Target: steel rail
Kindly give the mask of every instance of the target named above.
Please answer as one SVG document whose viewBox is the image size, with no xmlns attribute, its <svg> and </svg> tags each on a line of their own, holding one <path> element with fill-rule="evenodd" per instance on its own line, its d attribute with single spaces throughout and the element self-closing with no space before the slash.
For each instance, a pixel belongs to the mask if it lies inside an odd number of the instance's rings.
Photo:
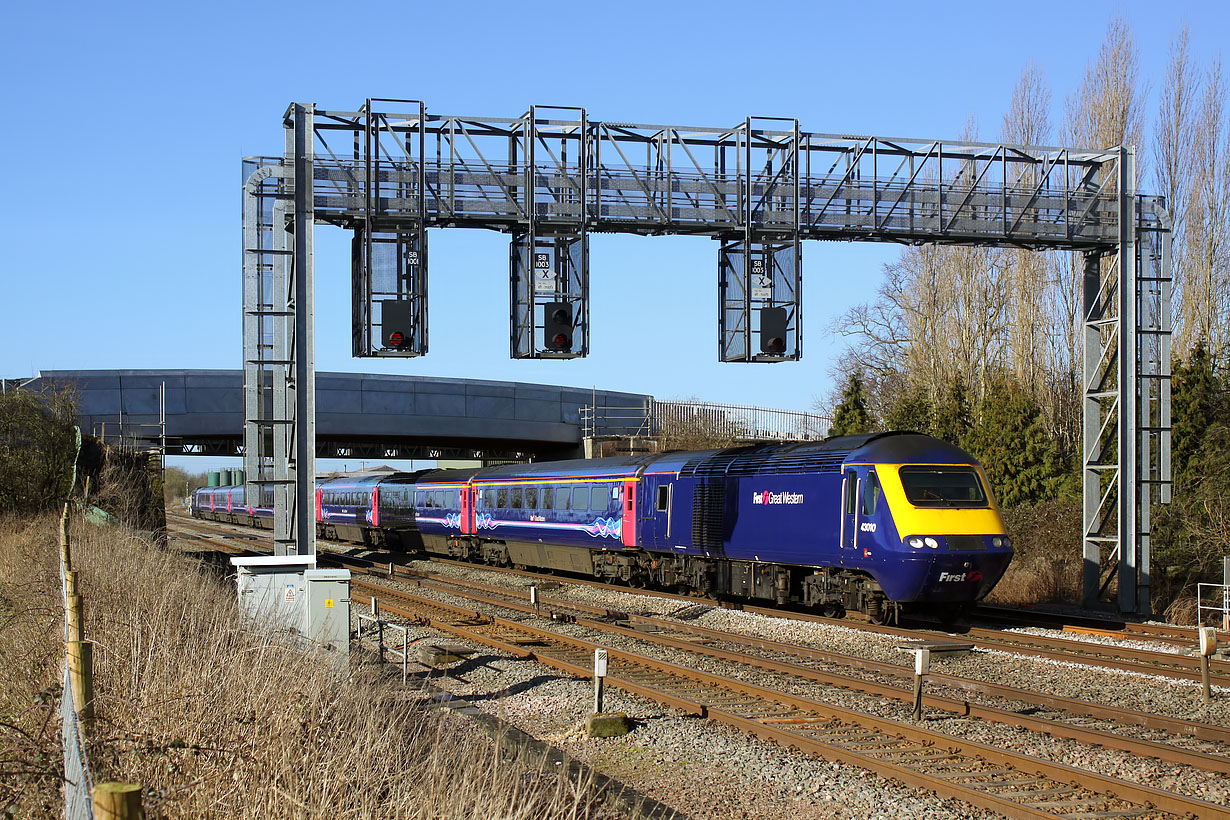
<svg viewBox="0 0 1230 820">
<path fill-rule="evenodd" d="M 669 635 L 630 631 L 625 627 L 585 617 L 572 617 L 577 624 L 609 634 L 617 634 L 738 664 L 749 665 L 780 674 L 907 702 L 912 701 L 912 693 L 902 688 L 824 671 L 795 662 L 780 661 L 782 654 L 862 669 L 912 682 L 912 671 L 903 667 L 780 642 L 746 636 L 645 616 L 616 613 L 596 607 L 540 597 L 540 605 L 559 607 L 565 612 L 584 612 L 601 617 L 618 614 L 624 623 L 641 623 L 658 629 L 736 645 L 740 650 L 728 650 Z M 1230 757 L 1183 749 L 1159 742 L 1128 737 L 1085 726 L 946 697 L 924 694 L 924 704 L 961 716 L 974 717 L 1065 738 L 1205 770 L 1230 774 Z M 1139 725 L 1205 740 L 1230 743 L 1230 729 L 1049 696 L 1037 697 L 1037 693 L 941 674 L 931 674 L 929 680 L 967 690 L 973 689 L 992 696 L 1038 704 L 1046 700 L 1049 707 L 1128 725 Z M 479 582 L 448 579 L 417 580 L 420 584 L 439 591 L 457 594 L 449 585 L 480 589 L 506 596 L 508 591 Z M 471 600 L 534 615 L 534 608 L 517 600 L 496 599 L 481 595 L 466 594 Z M 746 651 L 752 648 L 772 653 L 777 659 L 752 656 Z M 375 590 L 388 589 L 380 585 L 356 581 Z"/>
<path fill-rule="evenodd" d="M 996 697 L 1027 702 L 1065 712 L 1155 729 L 1217 742 L 1230 742 L 1230 729 L 1197 722 L 1166 717 L 1050 695 L 967 678 L 945 675 L 935 678 L 956 687 Z M 661 628 L 703 634 L 710 638 L 753 645 L 835 663 L 863 668 L 869 671 L 909 678 L 910 670 L 853 656 L 714 630 L 708 630 L 703 627 L 620 612 L 627 620 L 655 625 Z M 499 594 L 509 594 L 508 589 L 472 580 L 463 580 L 402 567 L 401 574 L 413 577 L 431 578 L 440 582 L 471 587 Z M 564 610 L 571 609 L 595 615 L 615 614 L 608 609 L 554 599 L 540 598 Z M 1132 670 L 1144 674 L 1154 674 L 1153 670 L 1136 667 Z M 816 620 L 830 624 L 842 622 L 817 616 Z M 900 634 L 914 639 L 918 633 L 906 630 Z M 518 608 L 515 603 L 505 605 Z M 683 599 L 695 603 L 696 599 Z"/>
<path fill-rule="evenodd" d="M 932 630 L 946 635 L 958 634 L 981 648 L 1004 649 L 1051 659 L 1186 680 L 1200 681 L 1199 660 L 1194 657 L 1128 647 L 1106 646 L 1087 641 L 1014 633 L 1009 641 L 998 631 L 970 627 L 963 631 Z M 846 619 L 836 619 L 792 610 L 737 603 L 732 606 L 728 603 L 653 590 L 636 589 L 579 578 L 568 577 L 569 582 L 620 592 L 694 602 L 706 601 L 710 604 L 771 617 L 835 625 L 896 636 L 916 638 L 925 633 L 916 628 L 909 629 Z M 559 578 L 525 570 L 495 567 L 433 556 L 430 561 L 451 565 L 552 580 Z M 1230 662 L 1216 659 L 1212 662 L 1213 680 L 1216 685 L 1230 686 Z M 1147 666 L 1123 662 L 1117 658 L 1124 656 L 1137 658 L 1155 665 Z M 1193 631 L 1190 638 L 1194 648 L 1196 639 Z M 1035 649 L 1031 644 L 1043 646 Z"/>
<path fill-rule="evenodd" d="M 943 789 L 935 785 L 935 776 L 930 774 L 923 775 L 923 780 L 919 781 L 915 779 L 916 773 L 907 768 L 903 771 L 898 771 L 902 767 L 892 766 L 887 771 L 876 765 L 879 761 L 856 751 L 851 754 L 848 749 L 844 755 L 834 753 L 831 738 L 814 748 L 806 742 L 799 742 L 798 732 L 785 732 L 761 719 L 754 719 L 722 709 L 720 700 L 715 708 L 712 699 L 704 703 L 700 703 L 693 699 L 681 698 L 635 682 L 611 679 L 613 685 L 619 685 L 627 691 L 650 698 L 701 716 L 706 716 L 738 727 L 764 738 L 818 752 L 831 759 L 838 759 L 914 785 L 919 785 L 939 793 L 944 793 Z M 1071 734 L 1058 732 L 1062 735 L 1094 744 L 1108 746 L 1138 753 L 1143 749 L 1145 754 L 1171 761 L 1218 771 L 1226 771 L 1227 759 L 1201 753 L 1184 753 L 1167 746 L 1146 741 L 1124 741 L 1136 747 L 1119 745 L 1114 741 L 1123 739 L 1116 736 L 1098 737 L 1104 733 L 1076 728 Z M 776 662 L 761 663 L 750 659 L 745 655 L 708 647 L 699 647 L 694 643 L 657 636 L 647 636 L 642 633 L 631 633 L 636 637 L 686 651 L 690 651 L 743 663 L 749 663 L 780 672 L 821 682 L 831 683 L 849 688 L 852 681 L 835 675 L 831 675 L 795 665 Z M 1056 734 L 1041 725 L 1045 721 L 1033 719 L 1023 722 L 1016 719 L 1022 717 L 1005 711 L 938 697 L 926 696 L 924 702 L 928 706 L 975 717 L 982 717 L 1022 725 L 1026 728 Z M 543 630 L 532 630 L 540 634 L 530 642 L 513 640 L 500 647 L 522 657 L 529 657 L 583 677 L 588 676 L 584 663 L 585 658 L 574 658 L 572 663 L 557 658 L 553 660 L 543 657 L 539 657 L 541 653 L 526 649 L 526 644 L 541 641 L 546 634 L 567 642 L 587 644 L 586 655 L 589 647 L 597 645 L 565 637 Z M 424 600 L 400 591 L 362 581 L 355 581 L 358 585 L 368 587 L 377 592 L 395 596 L 403 600 L 413 600 L 423 605 L 428 604 L 456 615 L 461 614 L 471 621 L 480 623 L 487 622 L 504 626 L 510 626 L 524 630 L 529 629 L 523 624 L 519 624 L 439 602 Z M 1024 813 L 1014 813 L 1022 807 L 1014 801 L 1008 801 L 1009 806 L 995 805 L 996 809 L 1012 817 L 1105 816 L 1100 812 L 1089 814 L 1081 813 L 1069 815 L 1047 813 L 1037 814 L 1029 810 Z M 1222 812 L 1208 815 L 1199 812 L 1195 816 L 1230 817 L 1230 812 L 1226 812 L 1213 804 L 1164 792 L 1160 792 L 1160 798 L 1164 801 L 1153 805 L 1169 805 L 1164 802 L 1167 798 L 1176 798 L 1188 802 L 1179 804 L 1183 810 L 1189 810 L 1194 805 L 1210 806 Z M 618 634 L 628 635 L 627 630 L 619 628 L 587 618 L 581 618 L 577 622 L 588 627 Z M 864 690 L 874 694 L 903 699 L 904 693 L 891 687 L 875 684 Z M 958 798 L 989 808 L 993 807 L 978 800 L 1000 800 L 979 791 L 977 797 L 966 796 Z M 781 702 L 782 698 L 795 699 L 794 697 L 762 687 L 754 687 L 770 694 L 773 701 Z M 779 717 L 770 719 L 774 722 L 793 720 L 801 721 L 805 724 L 812 725 L 816 721 L 805 718 Z M 917 757 L 916 751 L 928 751 L 928 744 L 924 744 L 918 749 L 911 749 L 893 754 L 903 754 Z M 657 619 L 642 616 L 628 616 L 630 620 L 635 620 L 656 625 Z M 1092 802 L 1098 802 L 1097 798 L 1083 798 L 1077 802 L 1066 801 L 1068 805 L 1086 805 Z M 1143 816 L 1145 812 L 1132 809 L 1125 814 L 1116 812 L 1113 816 Z M 713 630 L 698 627 L 694 629 L 714 633 L 723 640 L 733 636 Z M 1052 789 L 1046 791 L 1046 796 L 1055 796 L 1069 790 L 1062 787 L 1058 790 Z M 1052 764 L 1062 770 L 1068 770 L 1080 774 L 1090 774 L 1059 764 Z M 929 762 L 933 759 L 947 760 L 951 757 L 945 754 L 937 758 L 928 754 L 923 757 Z M 515 603 L 513 607 L 529 613 L 532 609 L 526 605 Z M 757 643 L 777 647 L 777 642 L 756 640 Z M 862 714 L 849 710 L 843 710 L 839 707 L 831 706 L 833 710 L 843 711 L 855 715 Z M 400 614 L 395 609 L 384 603 L 384 610 Z M 634 654 L 611 649 L 616 656 Z M 1065 801 L 1047 801 L 1043 805 L 1050 807 L 1055 803 L 1065 803 Z M 939 738 L 946 738 L 952 740 L 951 736 L 934 733 L 929 733 Z M 495 605 L 506 606 L 511 602 L 496 600 Z M 478 635 L 470 636 L 480 643 L 490 643 L 481 639 Z M 454 630 L 443 629 L 461 637 L 468 637 Z M 239 549 L 236 545 L 220 544 L 228 549 Z M 599 610 L 600 608 L 580 605 L 589 610 Z M 781 645 L 786 648 L 796 650 L 804 648 Z M 1034 796 L 1041 796 L 1042 792 L 1033 789 Z M 814 705 L 819 702 L 796 699 Z M 714 679 L 729 680 L 701 673 Z M 907 725 L 889 721 L 898 727 Z M 443 628 L 444 624 L 432 623 L 439 628 Z M 1074 727 L 1065 727 L 1060 724 L 1061 729 L 1074 729 Z M 899 674 L 900 670 L 893 668 L 893 673 Z M 670 628 L 675 629 L 677 625 L 670 623 Z M 508 595 L 507 590 L 499 590 L 503 594 Z M 549 603 L 562 603 L 564 602 L 547 601 L 543 601 Z M 1113 777 L 1109 781 L 1120 782 Z M 415 617 L 407 612 L 404 616 Z M 1141 789 L 1152 789 L 1142 785 Z M 1201 759 L 1208 765 L 1201 765 Z M 971 774 L 971 779 L 978 779 Z M 1057 728 L 1053 723 L 1051 729 Z M 639 658 L 644 657 L 637 655 L 633 657 Z M 1017 753 L 1006 753 L 1013 756 Z M 885 663 L 884 667 L 892 667 Z M 670 666 L 674 665 L 656 662 Z M 1099 779 L 1104 776 L 1096 775 Z"/>
<path fill-rule="evenodd" d="M 1200 682 L 1199 658 L 1130 647 L 1107 646 L 1087 641 L 1014 633 L 1008 639 L 999 631 L 970 627 L 962 632 L 940 632 L 945 635 L 958 634 L 979 648 L 1013 652 L 1049 659 L 1123 671 Z M 644 590 L 578 578 L 569 577 L 568 582 L 629 594 L 637 594 L 695 603 L 708 600 L 710 604 L 773 617 L 842 626 L 871 632 L 915 639 L 924 633 L 919 630 L 866 623 L 762 606 L 737 604 L 732 607 L 721 602 L 653 590 Z M 559 578 L 514 568 L 494 567 L 432 556 L 431 562 L 555 581 Z M 1213 685 L 1230 687 L 1230 661 L 1214 659 L 1211 664 Z M 1125 662 L 1121 657 L 1135 658 L 1142 663 Z"/>
<path fill-rule="evenodd" d="M 1092 816 L 1157 817 L 1163 812 L 1172 816 L 1230 820 L 1228 807 L 927 730 L 910 724 L 893 721 L 605 646 L 612 665 L 607 684 L 739 728 L 787 747 L 792 746 L 1014 818 L 1070 818 Z M 384 611 L 419 621 L 460 638 L 583 677 L 593 675 L 587 661 L 599 644 L 397 591 L 394 595 L 418 611 L 382 601 Z"/>
<path fill-rule="evenodd" d="M 971 614 L 981 620 L 1014 624 L 1020 626 L 1033 626 L 1102 635 L 1109 637 L 1167 641 L 1189 646 L 1197 643 L 1196 627 L 1153 623 L 1141 623 L 1100 617 L 1033 611 L 1026 612 L 1007 608 L 980 604 Z M 1219 640 L 1230 637 L 1230 633 L 1218 629 Z"/>
</svg>

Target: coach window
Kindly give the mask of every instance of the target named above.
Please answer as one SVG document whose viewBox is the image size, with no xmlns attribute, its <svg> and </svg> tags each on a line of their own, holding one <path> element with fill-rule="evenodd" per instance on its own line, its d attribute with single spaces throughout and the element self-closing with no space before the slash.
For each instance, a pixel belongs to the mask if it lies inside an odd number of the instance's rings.
<svg viewBox="0 0 1230 820">
<path fill-rule="evenodd" d="M 609 506 L 610 493 L 604 488 L 599 487 L 595 487 L 591 489 L 590 511 L 605 511 Z"/>
<path fill-rule="evenodd" d="M 497 508 L 496 493 L 496 488 L 487 488 L 483 490 L 483 505 L 485 509 L 493 509 Z"/>
<path fill-rule="evenodd" d="M 655 509 L 660 512 L 666 512 L 669 506 L 670 484 L 660 485 L 657 489 L 657 495 Z"/>
<path fill-rule="evenodd" d="M 496 506 L 501 509 L 508 509 L 508 489 L 502 487 L 497 490 L 497 502 Z"/>
<path fill-rule="evenodd" d="M 525 489 L 525 507 L 528 509 L 538 509 L 538 487 L 529 487 Z"/>
<path fill-rule="evenodd" d="M 589 504 L 590 487 L 585 485 L 581 485 L 572 487 L 572 509 L 583 511 L 588 510 Z"/>
<path fill-rule="evenodd" d="M 571 488 L 567 486 L 563 486 L 555 488 L 555 510 L 571 510 Z"/>
<path fill-rule="evenodd" d="M 540 509 L 545 510 L 554 510 L 554 487 L 543 487 L 540 493 Z"/>
<path fill-rule="evenodd" d="M 880 488 L 875 470 L 873 469 L 868 472 L 867 480 L 864 483 L 863 489 L 862 508 L 861 513 L 868 516 L 874 515 L 880 493 Z"/>
<path fill-rule="evenodd" d="M 451 509 L 459 509 L 459 490 L 453 489 L 448 492 L 448 507 Z"/>
<path fill-rule="evenodd" d="M 521 509 L 523 505 L 523 492 L 521 487 L 515 487 L 510 490 L 510 508 L 515 509 Z"/>
</svg>

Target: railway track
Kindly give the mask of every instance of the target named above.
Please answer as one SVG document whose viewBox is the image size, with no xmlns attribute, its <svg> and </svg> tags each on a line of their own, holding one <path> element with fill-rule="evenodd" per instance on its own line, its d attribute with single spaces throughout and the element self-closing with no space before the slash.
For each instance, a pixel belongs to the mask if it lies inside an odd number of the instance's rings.
<svg viewBox="0 0 1230 820">
<path fill-rule="evenodd" d="M 560 616 L 597 631 L 630 636 L 656 644 L 797 677 L 904 702 L 911 700 L 912 670 L 907 667 L 809 647 L 716 630 L 684 622 L 617 611 L 539 596 L 539 608 L 552 620 Z M 1139 726 L 1167 733 L 1175 738 L 1192 738 L 1222 744 L 1230 751 L 1230 728 L 1058 697 L 1024 689 L 935 672 L 927 680 L 955 693 L 974 692 L 1007 702 L 1028 704 L 1029 712 L 981 705 L 952 697 L 924 695 L 924 706 L 954 714 L 985 719 L 1208 770 L 1230 774 L 1230 757 L 1179 750 L 1160 743 L 1123 738 L 1082 723 L 1087 720 L 1106 721 L 1123 726 Z M 526 603 L 526 597 L 494 585 L 402 569 L 393 576 L 425 587 L 525 614 L 536 614 L 536 608 Z M 377 593 L 387 588 L 358 580 L 361 586 Z"/>
<path fill-rule="evenodd" d="M 1170 636 L 1166 642 L 1174 651 L 1149 650 L 1120 644 L 1109 645 L 1067 637 L 1039 635 L 971 626 L 945 630 L 928 629 L 924 626 L 899 627 L 873 624 L 855 619 L 835 619 L 787 609 L 736 604 L 733 608 L 772 617 L 851 627 L 882 635 L 913 639 L 931 635 L 949 637 L 956 634 L 980 649 L 996 650 L 1052 660 L 1188 681 L 1200 681 L 1200 659 L 1193 654 L 1181 654 L 1179 649 L 1195 649 L 1196 632 L 1178 627 L 1158 627 L 1157 637 Z M 641 590 L 569 576 L 567 582 L 624 593 L 632 593 L 695 603 L 703 598 L 653 590 Z M 431 562 L 556 582 L 560 577 L 519 569 L 493 567 L 432 556 Z M 1210 664 L 1212 684 L 1216 686 L 1230 686 L 1230 662 L 1216 657 Z M 1099 635 L 1109 635 L 1110 630 L 1095 630 L 1091 627 L 1072 625 Z M 1044 619 L 1055 628 L 1053 616 Z M 253 534 L 254 542 L 266 540 Z M 184 517 L 195 525 L 203 523 Z M 1017 619 L 1016 624 L 1029 622 Z"/>
<path fill-rule="evenodd" d="M 451 635 L 584 678 L 591 676 L 594 649 L 606 648 L 610 661 L 607 684 L 688 713 L 726 724 L 787 747 L 797 748 L 1014 818 L 1074 818 L 1123 817 L 1145 820 L 1187 817 L 1230 819 L 1230 808 L 1127 781 L 936 732 L 910 723 L 882 718 L 734 678 L 695 669 L 466 608 L 387 589 L 380 604 L 383 611 L 433 627 Z"/>
<path fill-rule="evenodd" d="M 662 703 L 735 726 L 758 736 L 803 749 L 1013 817 L 1229 817 L 1225 807 L 1006 751 L 765 687 L 609 647 L 612 660 L 611 684 Z M 899 681 L 911 673 L 903 668 L 817 650 L 543 597 L 539 603 L 552 614 L 606 634 L 632 637 L 651 644 L 727 662 L 748 664 L 794 680 L 834 685 L 904 702 L 911 695 L 899 687 L 826 672 L 822 667 L 836 663 Z M 358 579 L 353 584 L 381 596 L 381 609 L 461 637 L 587 678 L 594 643 L 473 610 L 423 598 Z M 929 694 L 924 707 L 999 722 L 1217 772 L 1230 774 L 1230 758 L 1118 736 L 1036 715 L 1026 715 Z M 1223 728 L 1053 698 L 1050 707 L 1099 719 L 1149 726 L 1166 732 L 1226 743 L 1230 734 Z M 497 586 L 393 567 L 396 576 L 427 588 L 525 614 L 534 613 L 522 595 Z M 934 674 L 934 682 L 1016 700 L 1035 693 Z M 223 539 L 220 544 L 234 551 L 242 543 L 257 547 L 259 539 Z M 373 574 L 384 575 L 388 565 L 380 564 Z"/>
</svg>

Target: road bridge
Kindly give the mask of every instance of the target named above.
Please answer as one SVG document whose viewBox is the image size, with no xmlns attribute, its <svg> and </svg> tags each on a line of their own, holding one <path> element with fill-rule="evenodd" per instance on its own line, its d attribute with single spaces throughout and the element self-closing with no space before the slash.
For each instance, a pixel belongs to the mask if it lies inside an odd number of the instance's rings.
<svg viewBox="0 0 1230 820">
<path fill-rule="evenodd" d="M 561 458 L 579 455 L 583 437 L 582 408 L 597 408 L 596 418 L 606 418 L 605 408 L 643 408 L 647 414 L 651 395 L 519 382 L 373 374 L 317 373 L 316 378 L 317 457 L 370 459 L 507 458 Z M 83 430 L 113 440 L 119 437 L 157 446 L 165 436 L 167 454 L 233 456 L 243 455 L 244 408 L 243 371 L 236 370 L 52 370 L 22 383 L 25 390 L 72 383 L 79 395 L 79 423 Z"/>
</svg>

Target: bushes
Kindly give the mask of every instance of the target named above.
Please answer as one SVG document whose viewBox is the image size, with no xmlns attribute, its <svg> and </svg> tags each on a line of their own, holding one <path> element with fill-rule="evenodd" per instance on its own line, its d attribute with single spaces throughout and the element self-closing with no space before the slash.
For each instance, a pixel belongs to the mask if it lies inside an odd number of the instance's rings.
<svg viewBox="0 0 1230 820">
<path fill-rule="evenodd" d="M 1006 574 L 990 595 L 989 602 L 998 603 L 1079 602 L 1081 597 L 1082 559 L 1080 552 L 1082 520 L 1080 501 L 1049 500 L 1034 504 L 1002 509 L 1002 514 L 1007 529 L 1014 541 L 1015 556 Z"/>
<path fill-rule="evenodd" d="M 69 492 L 76 449 L 75 415 L 76 409 L 75 394 L 69 389 L 48 388 L 41 392 L 16 391 L 0 394 L 0 515 L 8 513 L 33 513 L 50 509 L 62 503 Z"/>
</svg>

